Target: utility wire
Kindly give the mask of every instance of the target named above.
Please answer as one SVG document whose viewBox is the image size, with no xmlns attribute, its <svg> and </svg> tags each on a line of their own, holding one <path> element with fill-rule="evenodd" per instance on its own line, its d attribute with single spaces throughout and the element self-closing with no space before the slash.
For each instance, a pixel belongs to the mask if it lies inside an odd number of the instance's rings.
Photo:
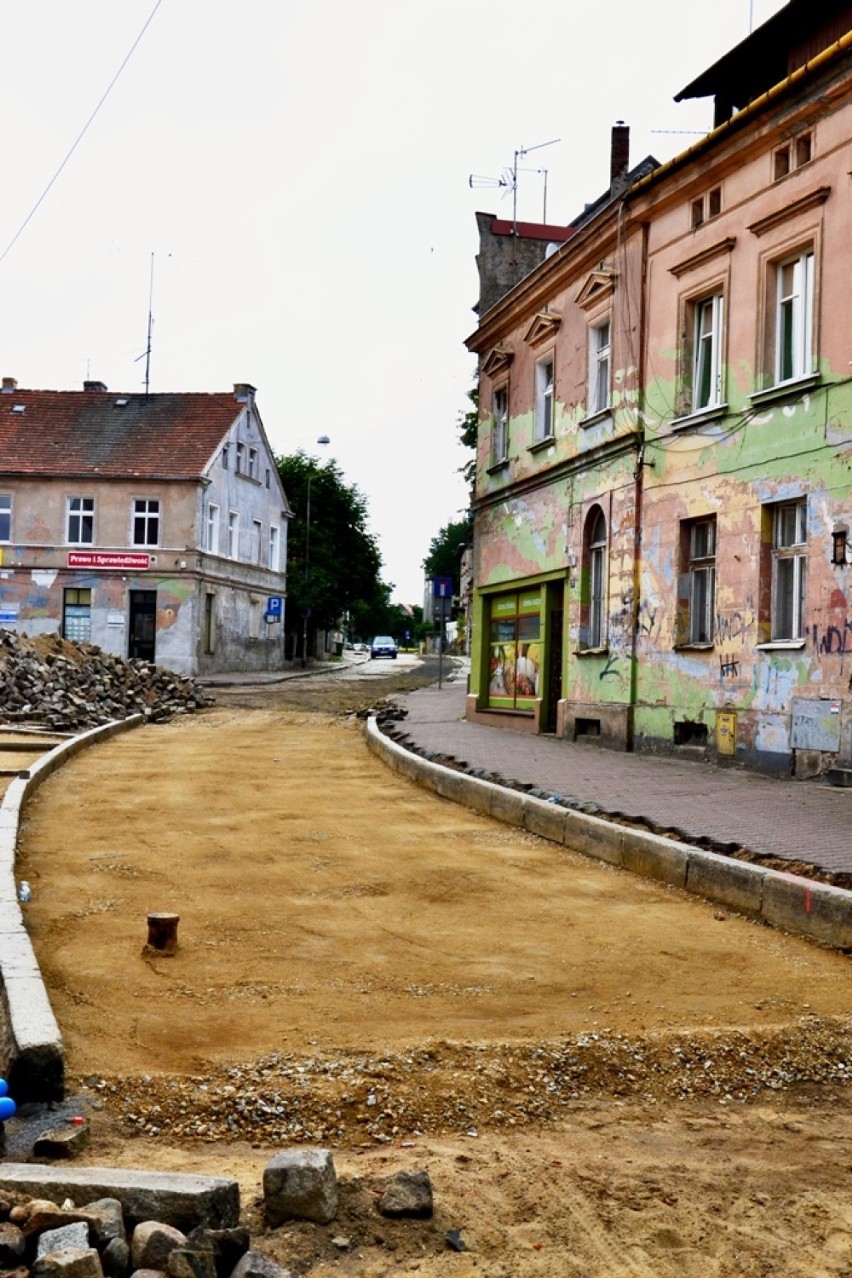
<svg viewBox="0 0 852 1278">
<path fill-rule="evenodd" d="M 53 176 L 17 231 L 0 256 L 0 263 L 2 263 L 21 235 L 56 182 L 97 115 L 136 49 L 163 0 L 156 0 L 154 7 L 135 40 L 97 104 Z"/>
</svg>

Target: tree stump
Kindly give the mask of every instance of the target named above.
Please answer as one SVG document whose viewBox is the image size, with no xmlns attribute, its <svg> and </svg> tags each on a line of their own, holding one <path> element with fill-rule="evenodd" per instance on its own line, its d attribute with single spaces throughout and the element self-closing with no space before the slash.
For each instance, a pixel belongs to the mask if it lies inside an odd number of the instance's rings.
<svg viewBox="0 0 852 1278">
<path fill-rule="evenodd" d="M 178 947 L 177 930 L 180 916 L 174 913 L 155 912 L 147 914 L 148 934 L 146 944 L 142 953 L 170 956 L 174 955 Z"/>
</svg>

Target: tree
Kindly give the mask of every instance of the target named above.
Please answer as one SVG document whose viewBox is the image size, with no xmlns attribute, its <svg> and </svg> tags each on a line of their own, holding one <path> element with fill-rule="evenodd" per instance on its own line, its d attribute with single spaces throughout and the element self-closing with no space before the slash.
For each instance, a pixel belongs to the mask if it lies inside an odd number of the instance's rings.
<svg viewBox="0 0 852 1278">
<path fill-rule="evenodd" d="M 368 502 L 356 485 L 347 485 L 337 464 L 332 459 L 323 464 L 303 451 L 275 459 L 293 515 L 288 527 L 288 569 L 286 625 L 289 653 L 301 649 L 302 635 L 306 628 L 311 651 L 311 637 L 318 631 L 347 626 L 364 634 L 371 633 L 373 617 L 385 615 L 392 587 L 380 579 L 381 557 L 375 536 L 367 530 Z"/>
<path fill-rule="evenodd" d="M 479 396 L 478 385 L 474 385 L 467 393 L 467 397 L 472 406 L 468 411 L 459 414 L 457 421 L 460 439 L 463 446 L 472 450 L 474 455 L 459 469 L 471 490 L 474 484 L 476 464 L 476 455 L 479 421 Z"/>
<path fill-rule="evenodd" d="M 453 578 L 453 595 L 460 595 L 460 561 L 462 548 L 471 544 L 472 536 L 472 517 L 469 513 L 461 521 L 449 521 L 430 542 L 430 549 L 422 564 L 427 578 L 446 577 Z"/>
</svg>

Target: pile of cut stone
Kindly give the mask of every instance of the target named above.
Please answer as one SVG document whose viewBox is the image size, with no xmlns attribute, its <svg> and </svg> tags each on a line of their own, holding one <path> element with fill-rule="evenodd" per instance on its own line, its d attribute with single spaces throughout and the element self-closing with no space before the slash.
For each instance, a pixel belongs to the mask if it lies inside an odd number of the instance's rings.
<svg viewBox="0 0 852 1278">
<path fill-rule="evenodd" d="M 195 679 L 178 675 L 145 661 L 118 657 L 104 652 L 98 645 L 69 642 L 57 634 L 28 637 L 0 628 L 0 722 L 13 724 L 32 723 L 56 732 L 76 732 L 140 713 L 152 721 L 166 720 L 180 714 L 191 713 L 214 703 L 212 698 Z"/>
</svg>

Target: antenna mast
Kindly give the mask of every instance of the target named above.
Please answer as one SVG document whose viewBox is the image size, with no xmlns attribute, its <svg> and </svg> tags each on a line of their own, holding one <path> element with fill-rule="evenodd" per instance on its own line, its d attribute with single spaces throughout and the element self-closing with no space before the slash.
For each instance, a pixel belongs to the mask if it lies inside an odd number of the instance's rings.
<svg viewBox="0 0 852 1278">
<path fill-rule="evenodd" d="M 152 312 L 153 290 L 154 266 L 154 252 L 151 252 L 149 299 L 147 331 L 147 342 L 145 356 L 146 361 L 145 366 L 145 397 L 148 398 L 150 382 L 150 362 L 152 343 L 152 331 L 153 319 Z"/>
</svg>

